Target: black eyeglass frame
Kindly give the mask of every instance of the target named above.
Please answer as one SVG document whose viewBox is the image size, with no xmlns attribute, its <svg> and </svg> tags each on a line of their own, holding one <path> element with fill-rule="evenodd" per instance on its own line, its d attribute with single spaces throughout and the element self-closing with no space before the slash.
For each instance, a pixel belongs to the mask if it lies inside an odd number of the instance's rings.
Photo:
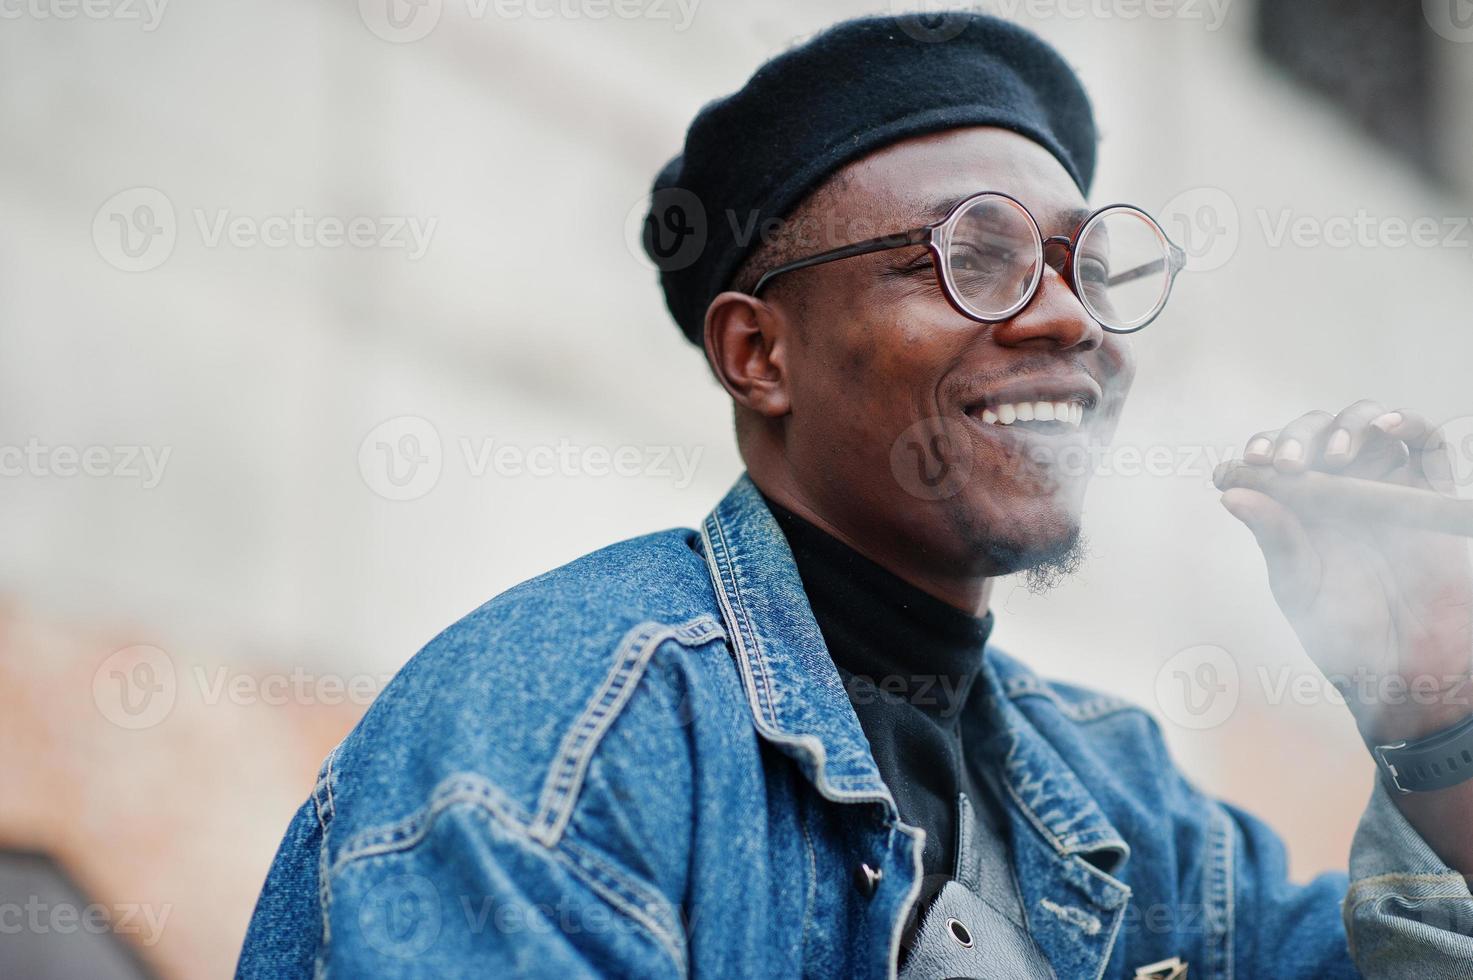
<svg viewBox="0 0 1473 980">
<path fill-rule="evenodd" d="M 1159 316 L 1168 301 L 1177 275 L 1186 267 L 1187 253 L 1170 239 L 1155 219 L 1141 208 L 1126 204 L 1112 204 L 1101 207 L 1084 217 L 1072 235 L 1044 237 L 1034 216 L 1021 201 L 1003 192 L 983 191 L 959 200 L 942 219 L 925 226 L 857 242 L 786 263 L 762 274 L 749 292 L 755 298 L 772 279 L 783 274 L 855 256 L 906 247 L 926 246 L 949 304 L 960 314 L 980 323 L 1001 323 L 1021 313 L 1037 296 L 1046 266 L 1055 267 L 1092 318 L 1107 332 L 1126 335 L 1141 330 Z M 952 235 L 961 215 L 983 198 L 998 198 L 1008 202 L 1025 216 L 1034 234 L 1034 277 L 1020 299 L 1007 310 L 991 315 L 969 308 L 961 297 L 946 257 Z M 1112 286 L 1155 273 L 1165 265 L 1168 279 L 1160 299 L 1151 312 L 1126 326 L 1112 326 L 1103 321 L 1077 287 L 1074 274 L 1076 246 L 1095 223 L 1116 212 L 1126 212 L 1143 219 L 1156 231 L 1164 246 L 1164 258 L 1112 275 L 1106 284 Z M 1046 262 L 1046 250 L 1051 246 L 1064 248 L 1067 257 L 1060 267 Z"/>
</svg>

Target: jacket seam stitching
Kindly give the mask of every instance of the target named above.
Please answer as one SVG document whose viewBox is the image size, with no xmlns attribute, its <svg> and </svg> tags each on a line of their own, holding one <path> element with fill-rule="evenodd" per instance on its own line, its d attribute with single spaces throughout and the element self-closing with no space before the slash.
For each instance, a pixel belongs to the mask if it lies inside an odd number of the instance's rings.
<svg viewBox="0 0 1473 980">
<path fill-rule="evenodd" d="M 1466 886 L 1465 878 L 1455 870 L 1443 873 L 1390 872 L 1352 880 L 1349 886 L 1350 891 L 1364 890 L 1368 886 L 1395 883 L 1442 884 L 1455 883 Z M 1441 895 L 1424 896 L 1440 898 L 1450 897 L 1457 898 L 1468 897 L 1454 894 L 1449 896 Z M 1407 897 L 1405 896 L 1389 896 L 1393 897 Z"/>
<path fill-rule="evenodd" d="M 1096 980 L 1103 978 L 1111 960 L 1124 918 L 1127 905 L 1123 904 L 1118 908 L 1112 910 L 1113 925 L 1103 947 L 1105 954 L 1101 958 L 1100 968 L 1096 975 Z M 1129 898 L 1129 892 L 1127 888 L 1127 903 Z"/>
<path fill-rule="evenodd" d="M 816 851 L 808 828 L 809 808 L 805 802 L 799 815 L 800 827 L 805 847 L 809 872 L 808 885 L 805 891 L 803 949 L 805 958 L 809 945 L 809 935 L 814 916 L 817 881 L 817 866 Z"/>
<path fill-rule="evenodd" d="M 684 976 L 689 972 L 686 954 L 672 932 L 650 914 L 650 910 L 631 902 L 608 884 L 598 879 L 591 869 L 580 866 L 559 849 L 550 852 L 576 876 L 585 882 L 592 891 L 614 908 L 623 912 L 628 919 L 640 923 L 671 960 L 679 975 Z"/>
<path fill-rule="evenodd" d="M 575 842 L 569 835 L 563 835 L 555 845 L 548 845 L 530 832 L 530 822 L 524 810 L 507 798 L 496 786 L 478 775 L 464 774 L 444 779 L 423 808 L 394 823 L 355 834 L 332 865 L 330 875 L 340 874 L 346 867 L 361 860 L 413 849 L 427 836 L 437 817 L 452 806 L 465 803 L 509 830 L 513 837 L 538 846 L 544 855 L 569 870 L 606 903 L 643 927 L 667 954 L 681 975 L 687 971 L 687 956 L 679 936 L 678 917 L 659 906 L 670 904 L 658 890 L 620 869 L 589 846 Z"/>
<path fill-rule="evenodd" d="M 1214 975 L 1231 980 L 1234 974 L 1233 950 L 1234 936 L 1234 853 L 1231 818 L 1225 809 L 1216 807 L 1208 837 L 1208 875 L 1206 887 L 1209 916 L 1213 942 L 1209 950 L 1216 948 L 1211 960 Z"/>
<path fill-rule="evenodd" d="M 335 800 L 333 789 L 335 760 L 341 745 L 329 753 L 324 763 L 322 774 L 314 788 L 313 797 L 314 808 L 321 834 L 318 859 L 318 895 L 322 933 L 321 949 L 326 949 L 331 940 L 330 914 L 332 901 L 330 869 L 330 825 L 335 815 Z M 325 963 L 319 955 L 314 966 L 314 972 L 321 977 L 326 975 Z"/>
<path fill-rule="evenodd" d="M 711 616 L 703 615 L 678 626 L 649 622 L 638 625 L 625 634 L 616 651 L 613 665 L 574 723 L 565 734 L 543 784 L 537 812 L 527 831 L 548 847 L 554 845 L 567 828 L 592 759 L 603 739 L 633 695 L 655 651 L 669 639 L 686 646 L 695 646 L 724 635 L 724 631 Z"/>
<path fill-rule="evenodd" d="M 1075 860 L 1085 873 L 1098 879 L 1123 898 L 1119 905 L 1111 909 L 1113 921 L 1112 929 L 1105 941 L 1098 971 L 1095 976 L 1095 980 L 1099 980 L 1104 976 L 1112 958 L 1114 949 L 1129 901 L 1133 895 L 1133 888 L 1076 855 Z"/>
<path fill-rule="evenodd" d="M 1073 721 L 1084 723 L 1095 721 L 1120 713 L 1131 712 L 1150 717 L 1149 712 L 1140 706 L 1111 696 L 1099 696 L 1077 704 L 1065 699 L 1047 683 L 1037 678 L 1026 678 L 1004 681 L 1004 693 L 1011 701 L 1031 696 L 1045 698 Z"/>
<path fill-rule="evenodd" d="M 1227 975 L 1230 980 L 1234 974 L 1235 910 L 1236 903 L 1235 882 L 1236 849 L 1229 825 L 1229 834 L 1226 839 L 1226 922 L 1225 947 L 1227 958 Z"/>
<path fill-rule="evenodd" d="M 1087 832 L 1077 833 L 1072 832 L 1061 837 L 1037 815 L 1032 807 L 1024 801 L 1009 778 L 1000 780 L 1002 786 L 1015 803 L 1028 822 L 1035 827 L 1050 845 L 1061 855 L 1074 854 L 1084 850 L 1090 850 L 1092 842 L 1099 841 L 1096 847 L 1106 844 L 1124 844 L 1117 834 L 1113 836 L 1103 829 L 1095 829 Z"/>
<path fill-rule="evenodd" d="M 716 590 L 718 601 L 729 614 L 737 632 L 732 638 L 736 645 L 739 664 L 743 673 L 750 678 L 761 720 L 773 729 L 778 727 L 765 662 L 761 656 L 754 638 L 749 635 L 750 614 L 741 591 L 737 586 L 725 557 L 728 552 L 725 528 L 714 511 L 702 529 L 703 538 L 707 543 L 709 554 L 708 563 L 714 566 L 720 588 Z M 713 528 L 717 534 L 714 539 L 710 532 Z"/>
<path fill-rule="evenodd" d="M 1062 841 L 1043 823 L 1023 800 L 1009 780 L 1005 779 L 1000 781 L 1004 789 L 1017 805 L 1019 810 L 1024 816 L 1060 854 L 1068 852 Z"/>
</svg>

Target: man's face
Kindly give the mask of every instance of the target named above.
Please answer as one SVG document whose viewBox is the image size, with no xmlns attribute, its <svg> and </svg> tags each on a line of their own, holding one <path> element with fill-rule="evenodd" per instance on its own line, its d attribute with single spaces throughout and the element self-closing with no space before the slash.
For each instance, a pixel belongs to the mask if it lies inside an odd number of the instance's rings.
<svg viewBox="0 0 1473 980">
<path fill-rule="evenodd" d="M 808 498 L 831 525 L 858 541 L 891 534 L 944 567 L 988 575 L 1009 573 L 1066 552 L 1077 540 L 1083 496 L 1097 448 L 1108 443 L 1135 371 L 1128 340 L 1102 331 L 1054 269 L 1046 269 L 1038 295 L 1022 313 L 1001 324 L 983 324 L 963 316 L 948 304 L 925 248 L 916 247 L 859 256 L 792 273 L 773 299 L 795 323 L 786 365 L 792 412 L 784 421 L 788 464 Z M 821 240 L 805 234 L 814 251 L 929 223 L 942 217 L 950 204 L 981 190 L 1000 191 L 1020 200 L 1036 218 L 1044 236 L 1073 234 L 1086 210 L 1082 197 L 1062 166 L 1041 146 L 1017 134 L 993 128 L 967 128 L 908 140 L 886 148 L 846 168 L 847 184 L 815 216 Z M 985 411 L 1038 402 L 1083 404 L 1083 422 L 988 423 Z"/>
</svg>

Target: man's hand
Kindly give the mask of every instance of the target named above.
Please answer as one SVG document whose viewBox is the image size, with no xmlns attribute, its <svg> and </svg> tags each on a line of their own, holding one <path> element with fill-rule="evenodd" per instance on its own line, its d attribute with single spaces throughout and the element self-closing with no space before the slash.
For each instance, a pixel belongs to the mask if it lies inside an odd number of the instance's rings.
<svg viewBox="0 0 1473 980">
<path fill-rule="evenodd" d="M 1464 538 L 1351 517 L 1336 501 L 1333 485 L 1324 480 L 1318 493 L 1303 481 L 1296 492 L 1272 496 L 1275 485 L 1283 486 L 1307 469 L 1447 493 L 1451 484 L 1450 460 L 1441 434 L 1420 416 L 1362 400 L 1335 415 L 1312 411 L 1276 431 L 1259 433 L 1248 442 L 1243 460 L 1250 475 L 1274 474 L 1256 490 L 1234 485 L 1231 466 L 1218 471 L 1223 505 L 1250 528 L 1264 553 L 1272 592 L 1312 660 L 1344 693 L 1363 737 L 1373 745 L 1417 739 L 1445 729 L 1473 714 L 1473 567 Z M 1473 780 L 1439 791 L 1394 796 L 1401 812 L 1449 866 L 1473 875 Z"/>
<path fill-rule="evenodd" d="M 1414 739 L 1445 729 L 1473 713 L 1473 575 L 1465 539 L 1367 521 L 1339 510 L 1332 492 L 1272 496 L 1271 480 L 1266 492 L 1238 486 L 1226 489 L 1221 503 L 1251 529 L 1263 551 L 1274 596 L 1316 665 L 1341 688 L 1364 736 L 1375 743 Z M 1421 417 L 1405 411 L 1390 412 L 1376 402 L 1360 401 L 1335 415 L 1316 410 L 1275 431 L 1260 433 L 1249 440 L 1243 462 L 1287 477 L 1310 470 L 1446 492 L 1451 466 L 1441 434 Z"/>
</svg>

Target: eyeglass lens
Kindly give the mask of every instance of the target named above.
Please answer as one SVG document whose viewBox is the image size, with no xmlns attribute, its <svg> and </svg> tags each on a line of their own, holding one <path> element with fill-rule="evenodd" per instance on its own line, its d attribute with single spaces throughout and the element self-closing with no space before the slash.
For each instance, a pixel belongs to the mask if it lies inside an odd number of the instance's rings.
<svg viewBox="0 0 1473 980">
<path fill-rule="evenodd" d="M 1169 244 L 1157 226 L 1143 213 L 1130 208 L 1112 208 L 1094 216 L 1083 230 L 1074 249 L 1074 290 L 1090 314 L 1103 325 L 1118 330 L 1137 329 L 1157 314 L 1164 303 L 1170 283 Z M 1022 206 L 1005 197 L 983 196 L 957 214 L 947 249 L 947 264 L 957 301 L 981 317 L 993 319 L 1013 314 L 1031 295 L 1041 275 L 1041 244 L 1036 227 Z"/>
<path fill-rule="evenodd" d="M 947 260 L 952 281 L 960 302 L 982 317 L 996 317 L 1014 311 L 1028 299 L 1041 273 L 1040 245 L 1036 227 L 1021 206 L 1004 197 L 984 196 L 966 207 L 956 218 L 949 243 Z"/>
</svg>

